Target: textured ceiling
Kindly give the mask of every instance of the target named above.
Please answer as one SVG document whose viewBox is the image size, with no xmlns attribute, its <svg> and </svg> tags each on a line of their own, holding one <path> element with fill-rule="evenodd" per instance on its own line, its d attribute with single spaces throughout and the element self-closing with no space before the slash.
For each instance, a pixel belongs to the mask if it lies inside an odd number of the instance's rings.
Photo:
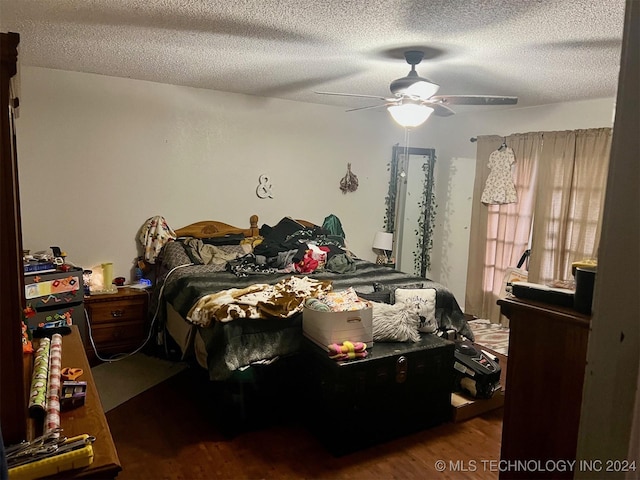
<svg viewBox="0 0 640 480">
<path fill-rule="evenodd" d="M 426 51 L 427 58 L 417 67 L 418 73 L 441 85 L 439 94 L 518 95 L 520 107 L 616 95 L 625 0 L 237 0 L 231 1 L 161 0 L 0 0 L 0 31 L 13 31 L 21 34 L 20 59 L 22 65 L 86 72 L 225 91 L 355 108 L 373 103 L 369 100 L 317 95 L 314 90 L 389 96 L 388 83 L 410 71 L 401 53 L 414 46 Z M 455 107 L 456 112 L 475 108 L 505 108 L 501 107 Z"/>
</svg>

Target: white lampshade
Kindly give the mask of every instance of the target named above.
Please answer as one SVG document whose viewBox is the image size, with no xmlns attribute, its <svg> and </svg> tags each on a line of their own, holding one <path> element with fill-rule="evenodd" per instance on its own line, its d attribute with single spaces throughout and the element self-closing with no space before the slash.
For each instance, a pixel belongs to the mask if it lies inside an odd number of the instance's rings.
<svg viewBox="0 0 640 480">
<path fill-rule="evenodd" d="M 424 123 L 430 116 L 434 109 L 426 105 L 411 103 L 404 103 L 400 105 L 394 105 L 387 107 L 388 111 L 396 122 L 403 127 L 416 127 Z"/>
<path fill-rule="evenodd" d="M 373 243 L 373 248 L 386 251 L 391 251 L 393 248 L 393 234 L 385 232 L 376 232 Z"/>
</svg>

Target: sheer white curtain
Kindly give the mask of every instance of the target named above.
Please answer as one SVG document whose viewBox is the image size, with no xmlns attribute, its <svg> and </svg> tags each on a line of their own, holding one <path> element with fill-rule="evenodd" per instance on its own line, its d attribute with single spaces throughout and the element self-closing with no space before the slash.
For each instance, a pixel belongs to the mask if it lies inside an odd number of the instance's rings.
<svg viewBox="0 0 640 480">
<path fill-rule="evenodd" d="M 465 306 L 465 312 L 497 323 L 501 321 L 499 308 L 497 304 L 506 270 L 515 266 L 525 250 L 531 248 L 529 280 L 538 284 L 555 279 L 569 279 L 571 262 L 585 258 L 596 258 L 601 221 L 611 136 L 610 128 L 565 132 L 538 132 L 510 135 L 504 140 L 514 151 L 516 162 L 513 168 L 513 178 L 518 198 L 518 203 L 502 205 L 484 205 L 479 201 L 489 172 L 487 164 L 490 153 L 499 147 L 504 138 L 495 136 L 479 136 L 478 140 L 469 253 Z"/>
</svg>

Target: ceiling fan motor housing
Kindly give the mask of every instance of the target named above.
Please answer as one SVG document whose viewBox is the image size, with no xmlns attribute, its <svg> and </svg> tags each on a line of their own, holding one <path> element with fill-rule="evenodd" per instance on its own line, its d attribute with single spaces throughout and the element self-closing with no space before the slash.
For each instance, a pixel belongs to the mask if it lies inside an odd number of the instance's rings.
<svg viewBox="0 0 640 480">
<path fill-rule="evenodd" d="M 412 51 L 406 51 L 404 55 L 407 62 L 408 63 L 414 67 L 421 62 L 424 57 L 424 52 L 420 51 L 410 50 Z"/>
<path fill-rule="evenodd" d="M 418 82 L 425 82 L 433 84 L 433 82 L 418 75 L 415 69 L 415 65 L 419 64 L 423 60 L 424 54 L 422 51 L 410 51 L 406 51 L 404 55 L 406 60 L 411 66 L 411 70 L 407 76 L 391 81 L 390 88 L 391 93 L 398 96 L 404 94 L 409 87 Z"/>
</svg>

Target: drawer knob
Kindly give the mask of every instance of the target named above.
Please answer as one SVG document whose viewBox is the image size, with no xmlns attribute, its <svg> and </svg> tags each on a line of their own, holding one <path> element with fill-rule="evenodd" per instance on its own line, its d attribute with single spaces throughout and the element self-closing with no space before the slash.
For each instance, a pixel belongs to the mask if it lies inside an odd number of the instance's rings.
<svg viewBox="0 0 640 480">
<path fill-rule="evenodd" d="M 124 310 L 112 310 L 111 312 L 111 316 L 115 318 L 120 317 L 122 317 L 124 314 Z"/>
<path fill-rule="evenodd" d="M 396 366 L 396 376 L 395 378 L 397 383 L 404 383 L 407 377 L 408 361 L 405 356 L 401 356 L 397 359 Z"/>
</svg>

